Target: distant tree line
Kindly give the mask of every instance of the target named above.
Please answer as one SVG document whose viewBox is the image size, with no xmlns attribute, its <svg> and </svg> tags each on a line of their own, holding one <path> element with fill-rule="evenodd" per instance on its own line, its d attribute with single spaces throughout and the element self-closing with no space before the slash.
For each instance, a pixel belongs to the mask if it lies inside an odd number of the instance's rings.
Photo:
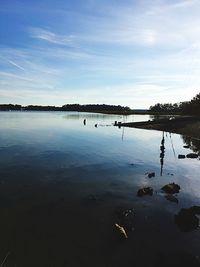
<svg viewBox="0 0 200 267">
<path fill-rule="evenodd" d="M 194 115 L 198 115 L 199 117 L 200 113 L 200 93 L 196 95 L 192 100 L 188 102 L 184 102 L 183 104 L 182 111 L 183 109 L 183 113 Z"/>
<path fill-rule="evenodd" d="M 149 110 L 153 112 L 179 112 L 181 108 L 181 104 L 183 103 L 177 103 L 173 104 L 169 103 L 162 104 L 158 103 L 153 106 L 150 106 L 150 109 Z"/>
<path fill-rule="evenodd" d="M 62 106 L 62 108 L 61 109 L 65 111 L 88 111 L 86 112 L 95 111 L 111 111 L 109 112 L 116 111 L 130 111 L 130 108 L 126 106 L 127 107 L 125 107 L 118 105 L 119 106 L 114 105 L 98 104 L 78 105 L 80 104 L 69 104 Z"/>
<path fill-rule="evenodd" d="M 11 110 L 21 110 L 22 106 L 20 105 L 6 104 L 0 104 L 0 110 L 6 111 Z"/>
<path fill-rule="evenodd" d="M 126 106 L 126 107 L 118 105 L 114 105 L 98 104 L 90 104 L 86 105 L 74 104 L 68 104 L 61 106 L 63 107 L 49 106 L 31 105 L 25 106 L 10 104 L 0 104 L 0 110 L 3 111 L 16 110 L 16 111 L 20 110 L 31 111 L 71 111 L 90 112 L 106 112 L 104 111 L 113 112 L 127 112 L 131 110 L 130 108 Z"/>
<path fill-rule="evenodd" d="M 182 102 L 173 104 L 169 103 L 162 104 L 158 103 L 153 106 L 150 106 L 150 112 L 163 113 L 176 113 L 192 115 L 200 115 L 200 93 L 199 93 L 190 101 Z"/>
</svg>

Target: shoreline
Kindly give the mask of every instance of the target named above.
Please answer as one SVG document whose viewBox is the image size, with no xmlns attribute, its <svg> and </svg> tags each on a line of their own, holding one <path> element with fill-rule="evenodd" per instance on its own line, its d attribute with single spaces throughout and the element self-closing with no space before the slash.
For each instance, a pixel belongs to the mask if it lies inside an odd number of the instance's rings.
<svg viewBox="0 0 200 267">
<path fill-rule="evenodd" d="M 142 111 L 137 111 L 132 110 L 128 111 L 115 111 L 103 110 L 105 111 L 97 110 L 61 110 L 63 109 L 54 110 L 48 109 L 50 110 L 40 109 L 23 109 L 19 110 L 15 109 L 8 110 L 10 109 L 0 109 L 0 112 L 39 112 L 69 112 L 92 113 L 96 113 L 112 115 L 122 115 L 126 116 L 131 115 L 144 115 L 163 116 L 182 116 L 182 114 L 178 112 L 172 112 L 174 113 L 166 112 L 160 112 Z"/>
<path fill-rule="evenodd" d="M 151 130 L 156 130 L 174 133 L 183 135 L 194 138 L 200 140 L 200 118 L 196 117 L 193 117 L 185 116 L 183 117 L 175 118 L 171 120 L 167 119 L 161 119 L 149 121 L 140 122 L 118 123 L 114 126 L 123 127 L 137 128 Z"/>
</svg>

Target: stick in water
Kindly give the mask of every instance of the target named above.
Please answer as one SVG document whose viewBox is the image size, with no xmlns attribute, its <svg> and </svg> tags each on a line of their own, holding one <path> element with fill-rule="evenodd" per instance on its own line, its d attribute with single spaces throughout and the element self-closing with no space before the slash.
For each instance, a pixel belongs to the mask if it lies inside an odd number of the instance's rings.
<svg viewBox="0 0 200 267">
<path fill-rule="evenodd" d="M 1 263 L 0 267 L 4 267 L 3 266 L 6 260 L 10 253 L 11 252 L 8 252 L 5 257 L 2 263 Z"/>
</svg>

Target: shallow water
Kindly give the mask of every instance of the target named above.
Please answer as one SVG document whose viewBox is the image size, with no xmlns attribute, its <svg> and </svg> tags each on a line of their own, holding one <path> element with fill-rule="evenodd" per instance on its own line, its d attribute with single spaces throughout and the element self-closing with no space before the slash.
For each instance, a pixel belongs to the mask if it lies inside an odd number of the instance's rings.
<svg viewBox="0 0 200 267">
<path fill-rule="evenodd" d="M 183 148 L 184 142 L 181 136 L 174 134 L 164 133 L 165 152 L 162 166 L 160 159 L 160 148 L 163 132 L 128 128 L 118 128 L 113 126 L 114 121 L 138 121 L 150 119 L 147 115 L 122 116 L 71 112 L 0 112 L 0 212 L 1 216 L 0 225 L 0 264 L 9 252 L 4 266 L 85 266 L 89 267 L 148 266 L 176 266 L 171 264 L 182 259 L 191 263 L 200 257 L 200 230 L 196 229 L 183 233 L 175 222 L 174 216 L 183 208 L 188 208 L 195 205 L 200 205 L 200 179 L 199 175 L 200 165 L 199 159 L 178 159 L 178 154 L 185 154 L 193 152 L 190 148 Z M 116 228 L 114 223 L 119 223 L 118 210 L 134 209 L 131 221 L 131 230 L 127 230 L 128 239 L 123 238 Z M 168 201 L 161 189 L 165 185 L 172 182 L 179 184 L 181 188 L 180 192 L 176 196 L 177 202 Z M 137 197 L 137 190 L 147 185 L 154 189 L 153 196 Z M 155 177 L 148 178 L 148 172 L 155 172 Z M 86 125 L 82 122 L 86 118 Z"/>
</svg>

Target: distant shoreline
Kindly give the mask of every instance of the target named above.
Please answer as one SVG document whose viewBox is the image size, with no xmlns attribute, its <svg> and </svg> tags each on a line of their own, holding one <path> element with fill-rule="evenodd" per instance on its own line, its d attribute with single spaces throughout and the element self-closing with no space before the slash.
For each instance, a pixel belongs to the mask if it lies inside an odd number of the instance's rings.
<svg viewBox="0 0 200 267">
<path fill-rule="evenodd" d="M 102 114 L 119 115 L 145 115 L 164 116 L 170 116 L 181 115 L 181 113 L 177 112 L 160 112 L 142 111 L 133 110 L 129 111 L 111 111 L 107 110 L 103 111 L 97 110 L 76 110 L 60 110 L 62 109 L 54 110 L 35 109 L 28 109 L 14 110 L 16 109 L 11 110 L 7 109 L 3 110 L 0 109 L 0 112 L 27 112 L 31 111 L 36 112 L 76 112 L 85 113 L 83 112 L 90 113 L 98 113 Z"/>
</svg>

